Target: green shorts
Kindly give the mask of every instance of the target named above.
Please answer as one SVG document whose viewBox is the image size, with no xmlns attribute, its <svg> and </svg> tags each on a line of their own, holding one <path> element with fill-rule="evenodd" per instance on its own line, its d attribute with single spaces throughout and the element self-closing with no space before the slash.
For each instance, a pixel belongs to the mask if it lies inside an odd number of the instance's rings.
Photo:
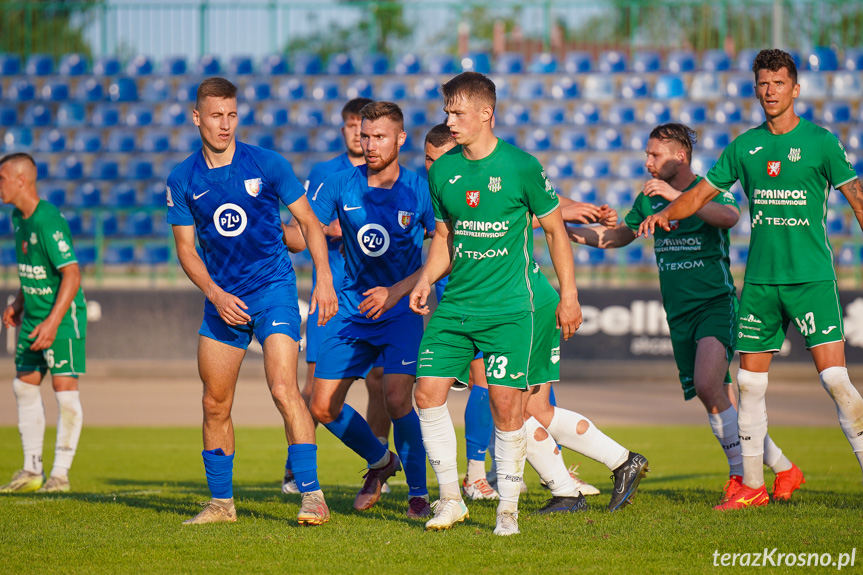
<svg viewBox="0 0 863 575">
<path fill-rule="evenodd" d="M 417 377 L 453 378 L 464 384 L 468 382 L 470 362 L 479 350 L 483 352 L 488 384 L 524 389 L 530 386 L 559 380 L 560 332 L 556 325 L 556 302 L 534 311 L 500 316 L 473 316 L 450 313 L 440 310 L 435 312 L 423 336 L 419 356 Z"/>
<path fill-rule="evenodd" d="M 48 369 L 54 375 L 75 376 L 86 373 L 85 339 L 56 339 L 48 349 L 37 351 L 29 350 L 31 343 L 22 330 L 18 340 L 16 352 L 16 368 L 18 372 L 39 371 L 44 374 Z"/>
<path fill-rule="evenodd" d="M 735 294 L 716 298 L 707 302 L 691 314 L 669 321 L 670 333 L 674 356 L 678 369 L 685 400 L 689 400 L 696 396 L 694 380 L 695 361 L 698 341 L 706 337 L 714 337 L 726 347 L 726 359 L 730 363 L 734 352 L 738 303 Z M 727 371 L 725 379 L 726 384 L 732 383 L 730 375 Z"/>
<path fill-rule="evenodd" d="M 775 352 L 780 350 L 789 324 L 792 320 L 805 340 L 807 349 L 829 343 L 844 341 L 843 316 L 836 281 L 823 281 L 788 285 L 744 284 L 740 305 L 737 348 L 742 353 L 754 353 Z"/>
</svg>

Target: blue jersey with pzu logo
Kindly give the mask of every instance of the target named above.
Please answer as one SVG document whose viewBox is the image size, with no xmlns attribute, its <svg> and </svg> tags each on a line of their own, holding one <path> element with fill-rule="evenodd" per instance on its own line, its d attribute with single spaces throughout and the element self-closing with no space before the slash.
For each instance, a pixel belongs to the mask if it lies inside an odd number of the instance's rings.
<svg viewBox="0 0 863 575">
<path fill-rule="evenodd" d="M 279 212 L 279 200 L 287 206 L 303 196 L 304 192 L 289 163 L 277 153 L 237 142 L 232 164 L 210 170 L 200 150 L 193 154 L 172 171 L 167 182 L 168 223 L 183 226 L 194 225 L 207 269 L 214 282 L 225 291 L 243 299 L 246 303 L 263 301 L 270 295 L 274 303 L 285 304 L 285 285 L 295 291 L 295 275 L 284 243 Z"/>
<path fill-rule="evenodd" d="M 342 228 L 345 257 L 345 278 L 339 293 L 339 312 L 355 321 L 373 321 L 364 317 L 358 310 L 359 304 L 365 299 L 364 292 L 376 286 L 390 286 L 415 272 L 422 264 L 422 247 L 425 231 L 434 229 L 434 218 L 427 181 L 415 173 L 400 166 L 399 178 L 390 190 L 368 186 L 367 166 L 363 165 L 337 173 L 326 180 L 311 204 L 320 221 L 327 223 L 338 217 Z M 380 320 L 410 312 L 406 296 L 392 309 L 382 315 Z"/>
</svg>

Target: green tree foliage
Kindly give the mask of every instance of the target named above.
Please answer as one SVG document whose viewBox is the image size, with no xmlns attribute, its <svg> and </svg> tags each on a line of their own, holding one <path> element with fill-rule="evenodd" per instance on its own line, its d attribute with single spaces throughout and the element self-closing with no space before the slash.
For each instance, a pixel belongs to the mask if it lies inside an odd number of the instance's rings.
<svg viewBox="0 0 863 575">
<path fill-rule="evenodd" d="M 13 0 L 0 0 L 0 52 L 15 53 L 25 56 L 31 53 L 44 53 L 56 56 L 75 52 L 90 56 L 91 49 L 84 37 L 83 31 L 94 15 L 93 9 L 97 4 L 96 0 L 31 0 L 27 1 Z"/>
</svg>

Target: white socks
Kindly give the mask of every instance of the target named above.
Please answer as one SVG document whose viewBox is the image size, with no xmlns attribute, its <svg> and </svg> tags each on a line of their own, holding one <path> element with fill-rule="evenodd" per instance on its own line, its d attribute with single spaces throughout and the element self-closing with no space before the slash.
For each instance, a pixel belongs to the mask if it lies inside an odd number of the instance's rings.
<svg viewBox="0 0 863 575">
<path fill-rule="evenodd" d="M 500 495 L 500 501 L 497 512 L 509 511 L 516 512 L 523 476 L 527 446 L 526 429 L 523 424 L 520 429 L 515 431 L 502 431 L 495 426 L 495 458 L 497 462 L 498 491 Z M 453 431 L 453 440 L 455 436 Z"/>
<path fill-rule="evenodd" d="M 776 445 L 769 435 L 765 435 L 763 464 L 768 467 L 775 473 L 779 473 L 792 469 L 792 463 L 783 453 L 781 449 Z"/>
<path fill-rule="evenodd" d="M 417 409 L 424 446 L 431 466 L 436 475 L 440 488 L 440 498 L 461 500 L 461 494 L 458 483 L 457 454 L 457 440 L 451 417 L 446 403 L 442 406 L 425 409 Z"/>
<path fill-rule="evenodd" d="M 748 487 L 757 489 L 764 484 L 763 467 L 764 444 L 768 425 L 766 406 L 766 393 L 768 381 L 768 373 L 752 372 L 739 368 L 738 373 L 739 402 L 738 423 L 743 459 L 743 483 Z"/>
<path fill-rule="evenodd" d="M 527 460 L 536 471 L 549 488 L 553 496 L 576 496 L 578 491 L 563 461 L 555 440 L 547 431 L 534 417 L 530 417 L 525 423 L 527 447 Z M 537 434 L 546 436 L 540 440 L 536 439 Z"/>
<path fill-rule="evenodd" d="M 555 407 L 553 417 L 547 429 L 559 444 L 567 448 L 582 454 L 606 465 L 609 469 L 614 470 L 626 461 L 629 451 L 597 429 L 590 420 L 578 413 Z"/>
<path fill-rule="evenodd" d="M 55 449 L 55 458 L 51 475 L 57 477 L 66 477 L 75 455 L 82 428 L 83 418 L 83 413 L 79 395 L 79 391 L 69 391 L 55 392 L 58 406 L 57 437 Z"/>
<path fill-rule="evenodd" d="M 18 417 L 18 426 L 24 454 L 24 470 L 33 473 L 41 474 L 43 471 L 42 456 L 45 426 L 45 414 L 39 386 L 25 383 L 16 377 L 13 381 L 13 388 L 16 398 Z"/>
<path fill-rule="evenodd" d="M 851 382 L 846 367 L 831 367 L 822 371 L 819 375 L 823 386 L 834 400 L 841 428 L 845 434 L 863 470 L 863 399 Z"/>
<path fill-rule="evenodd" d="M 738 434 L 737 413 L 734 407 L 732 406 L 727 409 L 717 414 L 708 414 L 710 425 L 714 435 L 720 444 L 726 456 L 729 466 L 729 475 L 743 476 L 743 459 Z"/>
<path fill-rule="evenodd" d="M 467 473 L 466 475 L 467 483 L 470 484 L 478 480 L 486 478 L 485 464 L 485 460 L 477 460 L 467 459 Z"/>
</svg>

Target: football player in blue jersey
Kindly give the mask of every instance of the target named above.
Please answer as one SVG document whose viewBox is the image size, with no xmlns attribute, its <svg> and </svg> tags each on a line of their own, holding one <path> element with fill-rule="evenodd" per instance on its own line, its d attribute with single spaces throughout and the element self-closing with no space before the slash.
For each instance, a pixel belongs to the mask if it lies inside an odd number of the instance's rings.
<svg viewBox="0 0 863 575">
<path fill-rule="evenodd" d="M 314 165 L 305 183 L 306 195 L 310 201 L 320 189 L 325 179 L 337 172 L 365 164 L 360 137 L 361 109 L 373 100 L 365 98 L 355 98 L 345 104 L 341 112 L 343 123 L 341 130 L 345 145 L 346 151 L 333 159 Z M 390 420 L 384 406 L 382 381 L 383 371 L 378 364 L 366 375 L 365 380 L 369 398 L 365 417 L 373 431 L 383 445 L 387 445 L 390 428 Z M 326 327 L 317 325 L 317 313 L 310 313 L 306 324 L 305 343 L 305 353 L 307 368 L 305 384 L 301 392 L 307 405 L 312 393 L 318 352 Z M 335 288 L 339 291 L 344 277 L 344 256 L 339 252 L 342 245 L 341 231 L 337 218 L 324 227 L 324 232 L 327 237 L 328 258 Z M 306 245 L 295 221 L 285 229 L 286 241 L 292 251 L 302 251 Z M 300 493 L 291 469 L 290 456 L 286 460 L 282 489 L 282 493 Z M 316 274 L 313 268 L 312 280 L 314 288 Z M 385 484 L 383 490 L 389 489 Z"/>
<path fill-rule="evenodd" d="M 198 515 L 184 524 L 236 521 L 232 484 L 234 439 L 231 410 L 240 365 L 253 334 L 263 346 L 267 382 L 274 401 L 283 418 L 293 464 L 293 470 L 304 496 L 297 520 L 302 524 L 323 524 L 330 516 L 317 477 L 316 448 L 313 421 L 297 385 L 297 366 L 300 319 L 297 303 L 296 277 L 282 239 L 279 201 L 288 206 L 305 236 L 318 271 L 318 282 L 311 299 L 311 308 L 320 307 L 318 322 L 325 324 L 338 308 L 326 254 L 326 240 L 289 163 L 276 153 L 235 141 L 237 114 L 237 87 L 223 78 L 207 78 L 199 86 L 192 118 L 201 135 L 203 147 L 180 164 L 169 176 L 167 189 L 168 221 L 172 225 L 178 257 L 186 274 L 206 297 L 197 353 L 199 370 L 203 385 L 203 455 L 206 477 L 212 498 Z M 195 251 L 196 234 L 202 253 Z"/>
<path fill-rule="evenodd" d="M 339 312 L 329 325 L 320 348 L 310 409 L 314 417 L 369 463 L 364 483 L 354 502 L 355 510 L 368 509 L 379 500 L 383 483 L 404 466 L 409 492 L 408 517 L 427 518 L 431 513 L 427 492 L 425 455 L 418 418 L 411 401 L 419 345 L 423 329 L 422 318 L 412 317 L 405 298 L 413 282 L 404 280 L 419 271 L 422 263 L 422 244 L 426 231 L 435 228 L 427 184 L 424 178 L 398 165 L 399 149 L 406 139 L 402 112 L 396 104 L 377 101 L 362 108 L 361 138 L 366 165 L 348 169 L 328 178 L 310 203 L 322 223 L 338 218 L 342 230 L 345 256 L 345 281 L 339 295 Z M 385 404 L 394 428 L 395 454 L 380 443 L 366 421 L 345 400 L 350 385 L 365 374 L 380 355 L 382 359 Z M 381 309 L 386 303 L 390 309 L 384 314 Z"/>
</svg>

